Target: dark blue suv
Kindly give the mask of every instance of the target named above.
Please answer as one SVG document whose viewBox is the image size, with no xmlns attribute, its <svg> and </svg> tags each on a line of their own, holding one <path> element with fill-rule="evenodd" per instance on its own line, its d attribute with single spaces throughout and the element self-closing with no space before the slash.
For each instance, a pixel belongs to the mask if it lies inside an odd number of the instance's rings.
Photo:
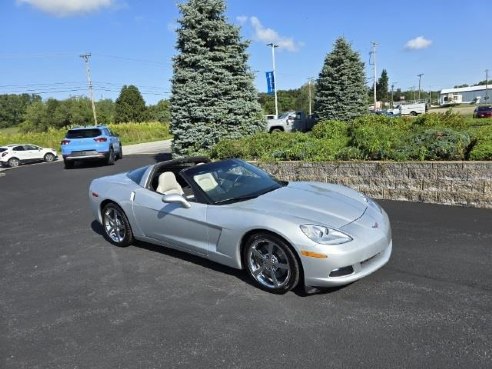
<svg viewBox="0 0 492 369">
<path fill-rule="evenodd" d="M 61 153 L 65 164 L 65 168 L 70 169 L 74 167 L 75 162 L 91 160 L 103 160 L 109 165 L 114 164 L 115 160 L 123 158 L 121 142 L 118 136 L 112 133 L 108 127 L 104 126 L 91 126 L 89 127 L 82 127 L 70 129 L 67 133 L 65 137 L 61 142 Z"/>
</svg>

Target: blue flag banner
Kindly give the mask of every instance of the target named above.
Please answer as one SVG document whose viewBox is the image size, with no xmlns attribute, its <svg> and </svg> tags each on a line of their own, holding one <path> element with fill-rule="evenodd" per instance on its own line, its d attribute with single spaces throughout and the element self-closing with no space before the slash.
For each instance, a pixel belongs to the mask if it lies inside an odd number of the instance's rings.
<svg viewBox="0 0 492 369">
<path fill-rule="evenodd" d="M 272 71 L 268 71 L 270 72 L 266 72 L 267 88 L 267 93 L 269 94 L 273 94 L 275 90 L 275 83 L 274 72 Z"/>
</svg>

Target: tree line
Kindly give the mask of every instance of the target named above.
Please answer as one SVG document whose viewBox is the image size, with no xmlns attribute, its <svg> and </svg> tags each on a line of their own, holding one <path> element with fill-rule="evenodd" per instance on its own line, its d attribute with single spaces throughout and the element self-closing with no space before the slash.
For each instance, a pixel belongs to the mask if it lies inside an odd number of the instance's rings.
<svg viewBox="0 0 492 369">
<path fill-rule="evenodd" d="M 91 101 L 86 97 L 77 96 L 62 100 L 51 98 L 43 101 L 41 96 L 33 94 L 5 94 L 0 96 L 0 128 L 17 127 L 24 131 L 42 132 L 50 128 L 62 128 L 68 126 L 81 126 L 94 124 Z M 170 118 L 170 104 L 168 100 L 161 100 L 155 104 L 147 106 L 137 87 L 132 85 L 124 85 L 116 101 L 109 99 L 103 99 L 95 102 L 95 106 L 98 123 L 103 124 L 152 121 L 169 122 Z"/>
</svg>

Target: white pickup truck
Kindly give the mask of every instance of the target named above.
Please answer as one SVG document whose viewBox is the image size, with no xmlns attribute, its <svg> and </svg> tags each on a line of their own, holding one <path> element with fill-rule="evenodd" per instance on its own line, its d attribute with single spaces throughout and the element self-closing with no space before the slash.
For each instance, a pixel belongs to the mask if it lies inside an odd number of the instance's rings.
<svg viewBox="0 0 492 369">
<path fill-rule="evenodd" d="M 270 133 L 277 131 L 283 131 L 287 132 L 296 131 L 305 132 L 310 131 L 317 122 L 318 122 L 319 118 L 315 115 L 306 116 L 305 112 L 299 111 L 290 111 L 282 113 L 277 119 L 267 119 L 267 131 Z"/>
<path fill-rule="evenodd" d="M 393 109 L 388 109 L 387 113 L 389 114 L 398 115 L 410 115 L 415 116 L 419 114 L 424 114 L 427 110 L 426 104 L 424 103 L 413 103 L 411 104 L 402 104 L 398 105 Z"/>
</svg>

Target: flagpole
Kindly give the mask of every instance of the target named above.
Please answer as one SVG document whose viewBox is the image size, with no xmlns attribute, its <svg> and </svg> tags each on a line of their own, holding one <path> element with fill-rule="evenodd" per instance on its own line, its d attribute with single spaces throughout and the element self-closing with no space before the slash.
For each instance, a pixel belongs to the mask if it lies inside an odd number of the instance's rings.
<svg viewBox="0 0 492 369">
<path fill-rule="evenodd" d="M 273 43 L 270 43 L 266 45 L 269 46 L 270 46 L 272 51 L 273 74 L 273 83 L 275 102 L 275 115 L 277 119 L 278 117 L 278 101 L 277 96 L 276 81 L 276 77 L 275 58 L 275 48 L 279 46 Z"/>
</svg>

